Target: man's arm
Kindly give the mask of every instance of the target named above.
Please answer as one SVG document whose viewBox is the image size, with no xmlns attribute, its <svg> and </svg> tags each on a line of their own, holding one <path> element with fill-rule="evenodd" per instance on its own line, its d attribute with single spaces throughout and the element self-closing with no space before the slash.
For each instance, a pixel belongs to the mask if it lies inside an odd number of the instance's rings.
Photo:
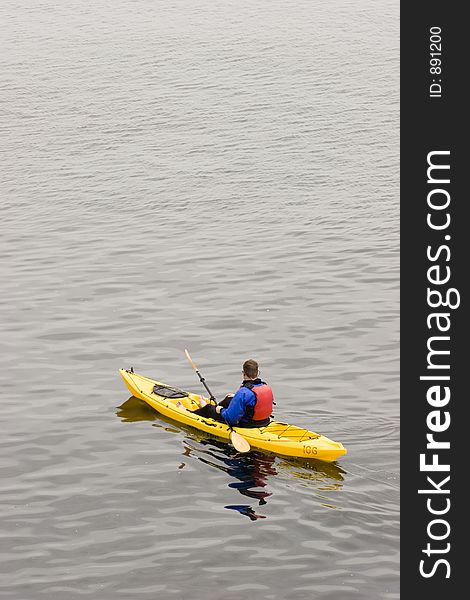
<svg viewBox="0 0 470 600">
<path fill-rule="evenodd" d="M 229 425 L 232 426 L 236 425 L 245 413 L 245 409 L 249 400 L 249 395 L 255 395 L 251 391 L 246 388 L 240 388 L 231 400 L 228 408 L 221 410 L 220 414 Z"/>
</svg>

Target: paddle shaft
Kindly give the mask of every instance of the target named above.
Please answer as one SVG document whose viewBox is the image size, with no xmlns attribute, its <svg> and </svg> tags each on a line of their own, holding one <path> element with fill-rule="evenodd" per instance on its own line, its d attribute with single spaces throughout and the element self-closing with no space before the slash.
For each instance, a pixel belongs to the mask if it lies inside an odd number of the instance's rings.
<svg viewBox="0 0 470 600">
<path fill-rule="evenodd" d="M 207 385 L 205 381 L 205 378 L 203 377 L 202 376 L 198 370 L 196 370 L 196 374 L 197 374 L 199 378 L 201 383 L 202 383 L 209 394 L 210 396 L 210 400 L 216 402 L 216 398 L 215 398 Z"/>
<path fill-rule="evenodd" d="M 230 432 L 230 438 L 233 445 L 238 451 L 243 452 L 247 452 L 250 450 L 250 446 L 247 440 L 242 436 L 238 433 L 234 431 L 231 425 L 227 422 L 226 422 Z M 191 357 L 187 349 L 185 349 L 185 354 L 193 369 L 198 376 L 200 381 L 204 386 L 210 396 L 210 400 L 216 402 L 216 400 L 212 393 L 208 387 L 205 381 Z"/>
<path fill-rule="evenodd" d="M 205 378 L 202 376 L 197 367 L 193 361 L 188 351 L 188 350 L 185 349 L 185 353 L 192 367 L 199 378 L 200 382 L 202 383 L 209 394 L 211 400 L 215 402 L 216 402 L 216 399 L 214 395 L 213 395 L 205 381 Z"/>
</svg>

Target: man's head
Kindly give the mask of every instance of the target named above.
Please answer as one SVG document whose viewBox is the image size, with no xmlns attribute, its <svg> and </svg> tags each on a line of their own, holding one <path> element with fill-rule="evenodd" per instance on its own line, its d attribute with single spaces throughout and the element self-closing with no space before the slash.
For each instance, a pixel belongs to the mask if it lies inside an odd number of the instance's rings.
<svg viewBox="0 0 470 600">
<path fill-rule="evenodd" d="M 252 359 L 248 359 L 250 360 L 245 361 L 243 365 L 243 373 L 245 378 L 248 379 L 255 379 L 258 377 L 259 371 L 258 363 L 254 360 Z"/>
</svg>

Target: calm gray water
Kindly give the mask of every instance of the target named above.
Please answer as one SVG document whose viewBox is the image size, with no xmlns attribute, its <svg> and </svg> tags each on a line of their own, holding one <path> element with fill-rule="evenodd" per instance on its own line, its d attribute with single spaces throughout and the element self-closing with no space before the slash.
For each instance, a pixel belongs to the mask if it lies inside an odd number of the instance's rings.
<svg viewBox="0 0 470 600">
<path fill-rule="evenodd" d="M 250 598 L 280 600 L 311 598 L 325 600 L 398 598 L 399 567 L 398 260 L 398 5 L 395 1 L 225 0 L 2 1 L 0 63 L 2 334 L 0 473 L 0 598 L 30 600 L 49 598 L 232 600 Z M 229 447 L 164 421 L 128 394 L 117 372 L 123 366 L 196 392 L 202 390 L 182 352 L 187 347 L 219 397 L 239 386 L 242 360 L 256 357 L 277 398 L 276 416 L 343 442 L 350 453 L 336 464 L 298 464 L 258 452 L 238 457 Z"/>
</svg>

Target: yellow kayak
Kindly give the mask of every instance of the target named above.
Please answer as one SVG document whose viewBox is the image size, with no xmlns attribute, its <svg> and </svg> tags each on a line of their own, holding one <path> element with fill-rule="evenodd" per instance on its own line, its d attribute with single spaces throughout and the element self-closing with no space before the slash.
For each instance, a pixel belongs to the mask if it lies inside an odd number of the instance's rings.
<svg viewBox="0 0 470 600">
<path fill-rule="evenodd" d="M 192 412 L 199 407 L 200 395 L 183 391 L 129 370 L 120 369 L 120 373 L 127 387 L 132 395 L 144 401 L 158 412 L 175 421 L 188 425 L 225 440 L 230 440 L 230 428 L 225 424 L 210 418 L 200 416 Z M 247 440 L 252 447 L 288 457 L 311 458 L 328 462 L 332 462 L 347 452 L 346 448 L 339 442 L 334 441 L 320 434 L 292 425 L 272 420 L 267 426 L 254 428 L 234 427 L 233 429 Z"/>
</svg>

